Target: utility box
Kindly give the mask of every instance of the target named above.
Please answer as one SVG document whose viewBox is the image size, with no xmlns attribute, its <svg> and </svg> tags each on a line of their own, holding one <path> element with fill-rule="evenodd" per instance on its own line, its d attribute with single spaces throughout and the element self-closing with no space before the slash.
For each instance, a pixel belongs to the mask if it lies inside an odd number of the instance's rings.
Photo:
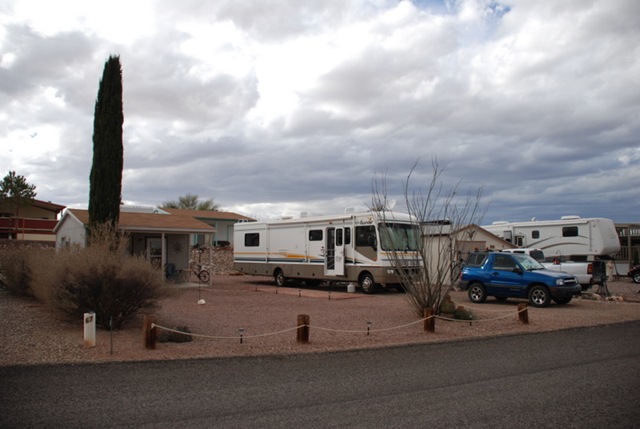
<svg viewBox="0 0 640 429">
<path fill-rule="evenodd" d="M 95 313 L 91 312 L 92 313 L 84 313 L 84 347 L 96 347 L 96 328 Z"/>
</svg>

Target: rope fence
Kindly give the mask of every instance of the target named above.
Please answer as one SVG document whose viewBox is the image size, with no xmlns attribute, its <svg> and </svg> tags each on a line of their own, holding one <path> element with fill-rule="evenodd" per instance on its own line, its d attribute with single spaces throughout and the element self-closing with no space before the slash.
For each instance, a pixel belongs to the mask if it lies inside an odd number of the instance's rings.
<svg viewBox="0 0 640 429">
<path fill-rule="evenodd" d="M 192 337 L 214 340 L 240 340 L 241 344 L 244 339 L 259 338 L 274 336 L 296 331 L 297 335 L 297 341 L 301 343 L 308 343 L 309 334 L 311 329 L 336 333 L 370 334 L 401 329 L 423 323 L 425 331 L 435 332 L 435 320 L 438 319 L 447 321 L 467 323 L 471 324 L 476 323 L 489 322 L 504 319 L 509 317 L 518 316 L 520 323 L 529 324 L 527 304 L 518 304 L 518 311 L 504 311 L 488 310 L 492 312 L 501 312 L 505 314 L 489 319 L 483 319 L 463 320 L 432 314 L 432 310 L 426 309 L 424 318 L 405 324 L 391 327 L 375 329 L 371 327 L 372 322 L 367 322 L 367 329 L 339 329 L 313 325 L 309 321 L 309 315 L 298 315 L 298 322 L 297 326 L 273 332 L 259 334 L 245 335 L 243 328 L 239 328 L 239 334 L 235 336 L 220 336 L 201 334 L 182 331 L 157 324 L 155 317 L 145 316 L 143 323 L 143 332 L 145 347 L 154 350 L 159 330 Z"/>
</svg>

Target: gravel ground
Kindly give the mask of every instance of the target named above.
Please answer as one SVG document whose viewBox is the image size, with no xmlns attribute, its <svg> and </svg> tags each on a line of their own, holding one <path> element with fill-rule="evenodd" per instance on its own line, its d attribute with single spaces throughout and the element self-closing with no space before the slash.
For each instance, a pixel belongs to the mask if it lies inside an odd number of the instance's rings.
<svg viewBox="0 0 640 429">
<path fill-rule="evenodd" d="M 185 325 L 194 335 L 193 342 L 177 342 L 158 343 L 155 350 L 145 349 L 142 332 L 142 316 L 120 331 L 110 332 L 98 329 L 96 347 L 84 347 L 82 319 L 76 325 L 59 321 L 39 303 L 14 297 L 0 289 L 0 365 L 128 361 L 306 353 L 446 341 L 501 335 L 511 335 L 640 320 L 640 301 L 639 286 L 624 278 L 609 283 L 609 289 L 614 296 L 612 300 L 575 299 L 567 306 L 552 305 L 543 309 L 529 307 L 529 325 L 518 322 L 517 300 L 497 301 L 491 298 L 481 305 L 471 305 L 464 292 L 451 292 L 453 301 L 472 310 L 476 320 L 472 323 L 437 319 L 435 333 L 426 332 L 422 321 L 412 310 L 404 294 L 388 291 L 375 295 L 345 292 L 345 288 L 320 288 L 314 289 L 276 288 L 269 278 L 247 276 L 213 275 L 212 286 L 200 286 L 190 283 L 172 286 L 177 289 L 176 295 L 161 302 L 159 308 L 147 314 L 156 318 L 157 325 L 169 328 Z M 296 340 L 297 317 L 300 313 L 310 317 L 310 343 L 300 345 Z"/>
</svg>

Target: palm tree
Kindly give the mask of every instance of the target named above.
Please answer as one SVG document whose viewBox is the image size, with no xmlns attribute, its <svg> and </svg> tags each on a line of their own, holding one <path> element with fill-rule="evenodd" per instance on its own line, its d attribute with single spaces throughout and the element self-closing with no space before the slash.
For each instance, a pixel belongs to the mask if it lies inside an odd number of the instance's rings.
<svg viewBox="0 0 640 429">
<path fill-rule="evenodd" d="M 179 197 L 177 201 L 173 200 L 162 203 L 161 208 L 173 208 L 190 210 L 211 211 L 217 211 L 220 207 L 220 205 L 214 203 L 213 199 L 200 200 L 198 194 L 191 194 L 189 193 Z"/>
</svg>

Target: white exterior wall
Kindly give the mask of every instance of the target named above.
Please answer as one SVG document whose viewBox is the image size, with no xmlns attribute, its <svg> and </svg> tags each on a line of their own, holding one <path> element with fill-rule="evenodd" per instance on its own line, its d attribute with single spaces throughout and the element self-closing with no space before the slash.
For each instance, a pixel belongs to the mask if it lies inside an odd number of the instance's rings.
<svg viewBox="0 0 640 429">
<path fill-rule="evenodd" d="M 64 219 L 64 222 L 59 227 L 56 233 L 56 248 L 57 250 L 69 247 L 76 246 L 84 247 L 86 244 L 86 238 L 87 236 L 86 229 L 83 224 L 72 217 L 69 216 Z"/>
</svg>

